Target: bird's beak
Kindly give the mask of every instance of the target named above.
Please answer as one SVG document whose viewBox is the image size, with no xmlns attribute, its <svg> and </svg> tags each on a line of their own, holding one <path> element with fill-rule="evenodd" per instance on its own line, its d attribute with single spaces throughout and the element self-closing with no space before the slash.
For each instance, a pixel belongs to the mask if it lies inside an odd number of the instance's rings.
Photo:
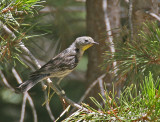
<svg viewBox="0 0 160 122">
<path fill-rule="evenodd" d="M 95 44 L 100 44 L 96 42 L 91 42 L 90 44 L 86 45 L 82 48 L 83 51 L 87 50 L 87 49 Z"/>
<path fill-rule="evenodd" d="M 94 42 L 91 44 L 95 44 L 99 45 L 99 43 L 98 42 Z"/>
</svg>

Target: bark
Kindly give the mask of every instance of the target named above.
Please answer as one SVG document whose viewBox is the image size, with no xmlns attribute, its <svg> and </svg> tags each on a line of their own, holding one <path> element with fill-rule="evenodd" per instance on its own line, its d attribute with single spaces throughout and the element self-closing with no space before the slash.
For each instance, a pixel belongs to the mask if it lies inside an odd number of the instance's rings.
<svg viewBox="0 0 160 122">
<path fill-rule="evenodd" d="M 106 46 L 105 41 L 105 31 L 106 31 L 104 19 L 104 14 L 102 6 L 102 0 L 88 0 L 86 1 L 87 19 L 87 35 L 92 37 L 95 41 L 99 43 L 99 45 L 94 46 L 88 50 L 88 66 L 86 78 L 87 80 L 86 86 L 89 87 L 96 78 L 97 78 L 105 72 L 100 69 L 99 65 L 103 63 L 103 59 L 102 55 L 106 49 L 108 49 L 110 48 Z M 86 102 L 93 106 L 92 102 L 88 99 L 88 97 L 93 96 L 96 98 L 98 97 L 99 89 L 98 83 L 91 91 L 86 100 Z"/>
<path fill-rule="evenodd" d="M 102 0 L 88 0 L 86 1 L 87 19 L 87 35 L 93 37 L 93 39 L 97 42 L 99 42 L 99 45 L 94 46 L 88 50 L 89 55 L 88 60 L 88 66 L 87 75 L 88 85 L 99 76 L 103 73 L 98 66 L 103 63 L 102 53 L 104 53 L 106 47 L 105 44 L 105 34 L 106 28 L 105 30 L 104 13 L 102 7 Z"/>
<path fill-rule="evenodd" d="M 133 33 L 136 34 L 140 27 L 142 27 L 144 22 L 149 21 L 155 21 L 156 19 L 147 13 L 147 11 L 152 12 L 158 15 L 158 0 L 133 0 Z"/>
<path fill-rule="evenodd" d="M 106 44 L 105 42 L 112 42 L 109 40 L 110 36 L 113 36 L 118 33 L 118 31 L 114 28 L 119 28 L 121 24 L 120 21 L 120 11 L 119 0 L 88 0 L 86 1 L 87 19 L 87 34 L 92 37 L 93 37 L 95 41 L 99 42 L 101 44 L 98 46 L 94 46 L 88 50 L 89 54 L 88 61 L 87 80 L 87 84 L 86 82 L 87 87 L 99 76 L 105 72 L 101 71 L 99 67 L 103 62 L 103 58 L 102 56 L 104 52 L 104 51 L 109 50 L 111 51 L 111 45 Z M 158 15 L 158 1 L 156 0 L 133 0 L 132 7 L 133 5 L 133 10 L 131 14 L 132 15 L 133 29 L 133 34 L 136 34 L 140 26 L 141 27 L 144 21 L 156 20 L 145 11 L 147 11 L 155 13 Z M 94 96 L 96 99 L 99 98 L 97 94 L 100 92 L 99 89 L 99 85 L 97 84 L 88 96 Z M 108 33 L 106 21 L 106 17 L 108 17 L 112 33 L 112 35 L 109 35 Z M 106 74 L 105 82 L 109 83 L 110 85 L 112 80 L 110 74 L 108 74 L 107 76 Z M 112 86 L 111 85 L 106 89 L 111 91 L 112 87 Z M 104 9 L 104 3 L 107 3 L 107 9 Z M 92 105 L 88 100 L 86 101 L 91 105 Z"/>
<path fill-rule="evenodd" d="M 108 3 L 107 10 L 108 15 L 110 22 L 110 23 L 112 30 L 113 36 L 116 35 L 117 35 L 119 29 L 117 28 L 120 28 L 121 24 L 120 23 L 120 1 L 118 0 L 107 0 L 107 5 Z"/>
<path fill-rule="evenodd" d="M 109 40 L 109 36 L 107 32 L 105 31 L 107 30 L 106 18 L 105 14 L 107 10 L 107 15 L 109 19 L 111 28 L 111 32 L 113 28 L 114 29 L 113 31 L 114 35 L 118 31 L 114 28 L 119 28 L 120 26 L 120 9 L 119 5 L 118 0 L 114 1 L 114 2 L 109 0 L 107 9 L 104 12 L 103 3 L 104 5 L 103 0 L 88 0 L 86 1 L 87 19 L 87 34 L 92 37 L 93 37 L 95 41 L 99 42 L 100 44 L 99 46 L 95 46 L 90 49 L 89 50 L 88 64 L 87 77 L 87 87 L 91 85 L 91 84 L 98 76 L 102 75 L 102 74 L 107 71 L 102 71 L 99 67 L 103 62 L 103 55 L 104 51 L 109 50 L 111 50 L 110 45 L 108 45 Z M 93 89 L 89 95 L 89 96 L 93 96 L 99 99 L 98 94 L 100 92 L 99 88 L 100 89 L 99 85 L 97 84 Z M 111 84 L 111 77 L 110 74 L 107 74 L 105 80 L 108 84 Z M 110 88 L 111 90 L 111 85 L 110 86 L 109 90 Z M 87 102 L 89 102 L 88 99 Z M 112 46 L 114 46 L 113 44 Z M 105 43 L 106 42 L 108 43 Z"/>
</svg>

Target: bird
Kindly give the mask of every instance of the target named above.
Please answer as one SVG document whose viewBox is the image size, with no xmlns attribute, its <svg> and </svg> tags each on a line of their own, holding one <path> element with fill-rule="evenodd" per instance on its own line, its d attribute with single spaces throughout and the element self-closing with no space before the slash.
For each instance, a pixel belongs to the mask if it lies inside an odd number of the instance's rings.
<svg viewBox="0 0 160 122">
<path fill-rule="evenodd" d="M 62 79 L 74 70 L 78 64 L 85 51 L 86 50 L 92 46 L 100 43 L 95 42 L 92 37 L 87 36 L 83 36 L 75 39 L 75 40 L 68 48 L 64 50 L 60 53 L 54 57 L 49 61 L 45 64 L 39 69 L 32 73 L 30 75 L 29 79 L 22 83 L 16 88 L 16 92 L 19 93 L 24 93 L 31 89 L 34 86 L 40 81 L 44 80 L 48 78 L 55 77 L 61 79 Z"/>
</svg>

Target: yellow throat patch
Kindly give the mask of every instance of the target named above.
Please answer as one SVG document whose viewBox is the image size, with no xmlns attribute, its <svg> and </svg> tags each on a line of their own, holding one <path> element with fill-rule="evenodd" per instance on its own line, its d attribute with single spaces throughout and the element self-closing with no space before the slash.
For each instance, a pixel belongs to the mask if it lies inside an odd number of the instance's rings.
<svg viewBox="0 0 160 122">
<path fill-rule="evenodd" d="M 84 51 L 88 49 L 89 47 L 93 46 L 93 44 L 90 44 L 83 46 L 82 50 Z"/>
</svg>

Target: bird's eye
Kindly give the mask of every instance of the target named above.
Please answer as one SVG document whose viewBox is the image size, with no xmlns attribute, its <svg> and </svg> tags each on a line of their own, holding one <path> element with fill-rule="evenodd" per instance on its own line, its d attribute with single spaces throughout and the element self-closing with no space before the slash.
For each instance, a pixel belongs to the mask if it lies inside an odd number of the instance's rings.
<svg viewBox="0 0 160 122">
<path fill-rule="evenodd" d="M 88 42 L 88 40 L 85 40 L 85 42 Z"/>
<path fill-rule="evenodd" d="M 76 48 L 76 52 L 79 52 L 79 50 L 80 49 Z"/>
</svg>

